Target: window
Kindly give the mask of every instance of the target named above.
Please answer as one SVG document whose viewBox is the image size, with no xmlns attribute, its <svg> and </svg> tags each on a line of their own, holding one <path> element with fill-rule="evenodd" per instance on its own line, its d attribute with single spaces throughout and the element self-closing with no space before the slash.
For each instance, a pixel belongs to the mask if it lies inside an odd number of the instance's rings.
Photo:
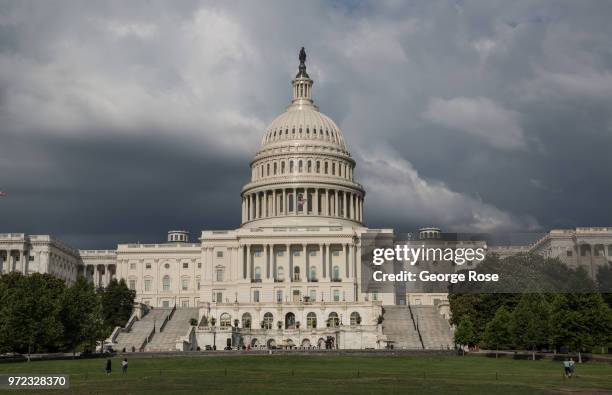
<svg viewBox="0 0 612 395">
<path fill-rule="evenodd" d="M 198 261 L 197 266 L 199 269 L 202 267 L 202 263 L 200 262 L 199 263 Z"/>
<path fill-rule="evenodd" d="M 296 281 L 300 281 L 300 269 L 297 265 L 295 268 L 294 266 L 293 280 Z"/>
<path fill-rule="evenodd" d="M 272 329 L 273 325 L 273 317 L 272 313 L 268 312 L 264 314 L 263 327 L 265 329 Z"/>
<path fill-rule="evenodd" d="M 219 282 L 223 282 L 224 280 L 224 270 L 220 269 L 216 271 L 216 281 Z"/>
<path fill-rule="evenodd" d="M 310 251 L 309 254 L 309 256 L 313 257 L 317 255 L 317 252 L 315 251 Z"/>
<path fill-rule="evenodd" d="M 284 256 L 284 251 L 277 251 L 276 255 L 280 257 Z"/>
<path fill-rule="evenodd" d="M 353 326 L 361 324 L 361 318 L 359 313 L 357 312 L 352 312 L 350 316 L 350 325 Z"/>
<path fill-rule="evenodd" d="M 567 250 L 567 255 L 568 257 L 572 257 L 573 253 L 571 250 Z"/>
<path fill-rule="evenodd" d="M 170 304 L 168 300 L 164 300 L 162 303 L 162 307 L 167 308 L 171 305 Z"/>
<path fill-rule="evenodd" d="M 312 161 L 310 160 L 308 160 L 307 168 L 307 172 L 310 173 L 311 173 L 312 169 Z"/>
<path fill-rule="evenodd" d="M 181 303 L 181 307 L 189 307 L 189 301 L 187 300 L 182 300 Z"/>
<path fill-rule="evenodd" d="M 282 266 L 278 266 L 280 267 L 277 267 L 277 279 L 279 280 L 283 280 L 284 278 L 284 268 Z"/>
<path fill-rule="evenodd" d="M 333 280 L 339 280 L 340 278 L 340 274 L 339 265 L 338 267 L 337 265 L 333 267 Z"/>
<path fill-rule="evenodd" d="M 217 251 L 216 254 L 217 258 L 221 258 L 225 255 L 223 255 L 223 251 Z"/>
<path fill-rule="evenodd" d="M 227 313 L 223 313 L 220 318 L 220 328 L 223 329 L 230 328 L 231 326 L 231 316 Z"/>
<path fill-rule="evenodd" d="M 320 161 L 317 161 L 316 164 L 316 173 L 320 173 Z"/>
<path fill-rule="evenodd" d="M 283 299 L 283 294 L 282 290 L 277 290 L 276 293 L 276 299 L 277 303 L 282 303 Z"/>
<path fill-rule="evenodd" d="M 197 278 L 196 282 L 197 284 L 197 290 L 200 290 L 201 288 L 201 282 L 200 278 Z"/>
<path fill-rule="evenodd" d="M 324 173 L 327 174 L 328 174 L 328 162 L 325 162 L 324 165 Z"/>
<path fill-rule="evenodd" d="M 307 328 L 310 329 L 314 329 L 317 327 L 317 323 L 316 314 L 313 312 L 311 312 L 307 314 Z"/>
<path fill-rule="evenodd" d="M 146 263 L 145 265 L 145 269 L 151 269 L 151 263 Z"/>
<path fill-rule="evenodd" d="M 169 291 L 170 289 L 170 277 L 167 275 L 163 277 L 162 282 L 162 287 L 163 291 Z"/>
<path fill-rule="evenodd" d="M 378 301 L 378 292 L 373 292 L 372 295 L 372 300 L 374 301 Z M 418 304 L 420 304 L 420 300 L 418 298 L 417 300 Z"/>
<path fill-rule="evenodd" d="M 338 314 L 334 312 L 331 312 L 328 317 L 328 321 L 327 325 L 330 327 L 338 327 L 339 323 Z"/>
<path fill-rule="evenodd" d="M 310 278 L 311 280 L 315 280 L 317 278 L 316 267 L 312 266 L 310 268 Z"/>
<path fill-rule="evenodd" d="M 131 280 L 133 279 L 129 280 L 129 289 L 134 290 L 136 289 L 136 280 Z"/>
<path fill-rule="evenodd" d="M 313 290 L 310 290 L 309 296 L 310 300 L 314 302 L 315 300 L 316 302 L 316 290 L 312 289 Z"/>
<path fill-rule="evenodd" d="M 189 280 L 188 278 L 185 278 L 181 280 L 181 287 L 184 291 L 188 290 Z"/>
<path fill-rule="evenodd" d="M 301 252 L 299 251 L 294 251 L 293 254 L 293 256 L 300 256 L 301 254 Z"/>
<path fill-rule="evenodd" d="M 254 290 L 253 293 L 253 301 L 256 302 L 260 302 L 260 291 L 258 290 Z"/>
<path fill-rule="evenodd" d="M 336 302 L 340 301 L 340 291 L 338 289 L 334 289 L 333 292 L 333 301 Z"/>
<path fill-rule="evenodd" d="M 188 269 L 189 267 L 189 263 L 187 262 L 183 262 L 182 266 L 184 270 L 185 269 Z"/>
<path fill-rule="evenodd" d="M 136 263 L 130 263 L 130 270 L 135 270 L 136 268 Z"/>
<path fill-rule="evenodd" d="M 223 301 L 222 292 L 215 292 L 217 293 L 213 293 L 213 301 L 218 303 L 222 303 Z"/>
<path fill-rule="evenodd" d="M 244 313 L 242 316 L 242 327 L 245 328 L 251 328 L 251 323 L 252 319 L 250 314 L 248 313 Z"/>
<path fill-rule="evenodd" d="M 169 269 L 170 268 L 170 264 L 169 263 L 165 263 L 164 267 L 165 269 Z"/>
<path fill-rule="evenodd" d="M 338 250 L 334 250 L 333 252 L 332 250 L 332 255 L 335 256 L 340 256 L 340 251 Z"/>
<path fill-rule="evenodd" d="M 254 275 L 256 280 L 261 280 L 261 269 L 258 265 L 256 268 L 255 266 Z"/>
<path fill-rule="evenodd" d="M 147 291 L 147 292 L 151 290 L 151 280 L 149 279 L 145 279 L 144 282 L 145 291 Z"/>
<path fill-rule="evenodd" d="M 254 252 L 254 256 L 257 257 L 261 257 L 262 253 L 263 252 L 258 250 Z"/>
</svg>

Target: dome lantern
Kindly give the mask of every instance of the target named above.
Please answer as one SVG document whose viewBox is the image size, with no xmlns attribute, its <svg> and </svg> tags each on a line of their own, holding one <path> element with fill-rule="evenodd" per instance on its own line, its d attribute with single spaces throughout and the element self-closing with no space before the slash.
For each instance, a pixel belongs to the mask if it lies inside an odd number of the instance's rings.
<svg viewBox="0 0 612 395">
<path fill-rule="evenodd" d="M 299 54 L 300 63 L 296 77 L 292 82 L 293 92 L 293 97 L 292 104 L 296 105 L 313 104 L 312 95 L 312 89 L 313 81 L 306 72 L 306 67 L 305 63 L 306 59 L 306 53 L 304 47 L 302 47 Z"/>
</svg>

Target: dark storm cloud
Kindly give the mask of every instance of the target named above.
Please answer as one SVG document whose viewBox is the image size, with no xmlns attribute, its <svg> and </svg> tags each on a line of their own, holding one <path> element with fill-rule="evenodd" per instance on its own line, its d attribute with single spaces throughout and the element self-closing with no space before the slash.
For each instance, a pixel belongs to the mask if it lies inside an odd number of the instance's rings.
<svg viewBox="0 0 612 395">
<path fill-rule="evenodd" d="M 169 228 L 187 228 L 195 239 L 201 229 L 237 227 L 240 219 L 239 191 L 250 175 L 248 165 L 269 122 L 289 103 L 289 79 L 295 74 L 297 48 L 306 45 L 316 104 L 339 124 L 358 163 L 357 175 L 367 188 L 366 221 L 372 227 L 388 226 L 403 231 L 430 224 L 461 231 L 511 231 L 612 224 L 610 169 L 612 138 L 612 52 L 610 48 L 612 4 L 604 2 L 278 2 L 213 2 L 0 2 L 0 189 L 10 194 L 0 201 L 0 232 L 53 233 L 82 248 L 112 247 L 118 242 L 159 241 Z"/>
</svg>

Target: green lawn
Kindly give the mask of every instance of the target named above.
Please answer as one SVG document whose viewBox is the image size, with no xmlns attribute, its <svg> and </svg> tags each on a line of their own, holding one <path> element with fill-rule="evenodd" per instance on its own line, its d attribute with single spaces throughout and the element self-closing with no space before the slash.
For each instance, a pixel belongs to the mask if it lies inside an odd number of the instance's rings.
<svg viewBox="0 0 612 395">
<path fill-rule="evenodd" d="M 577 378 L 563 379 L 561 362 L 541 361 L 520 361 L 479 357 L 424 357 L 293 355 L 247 355 L 243 356 L 131 357 L 128 375 L 120 373 L 120 358 L 113 358 L 113 374 L 105 376 L 103 359 L 0 364 L 0 374 L 13 373 L 70 374 L 70 390 L 41 390 L 45 394 L 113 394 L 117 395 L 170 393 L 175 394 L 226 393 L 240 394 L 281 392 L 288 393 L 334 394 L 399 393 L 442 394 L 483 394 L 584 393 L 612 394 L 612 365 L 591 363 L 577 366 Z M 21 393 L 12 389 L 1 393 Z"/>
</svg>

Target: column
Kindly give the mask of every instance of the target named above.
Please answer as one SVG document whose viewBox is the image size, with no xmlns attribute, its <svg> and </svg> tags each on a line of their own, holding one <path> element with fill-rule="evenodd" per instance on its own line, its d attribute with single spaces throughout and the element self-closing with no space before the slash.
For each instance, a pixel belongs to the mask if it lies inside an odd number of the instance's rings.
<svg viewBox="0 0 612 395">
<path fill-rule="evenodd" d="M 329 198 L 329 189 L 326 188 L 325 191 L 325 207 L 326 215 L 329 216 L 331 215 L 330 209 Z"/>
<path fill-rule="evenodd" d="M 319 244 L 319 249 L 321 257 L 321 274 L 322 278 L 326 278 L 326 268 L 325 261 L 324 246 L 323 244 Z"/>
<path fill-rule="evenodd" d="M 243 279 L 246 279 L 247 277 L 247 271 L 245 253 L 245 247 L 244 245 L 240 245 L 239 247 L 240 253 L 241 270 L 242 270 Z"/>
<path fill-rule="evenodd" d="M 282 211 L 285 216 L 287 213 L 287 198 L 286 189 L 284 188 L 283 187 L 282 196 L 283 201 L 282 206 Z"/>
<path fill-rule="evenodd" d="M 108 286 L 110 282 L 110 278 L 109 265 L 104 265 L 105 273 L 104 271 L 104 276 L 105 286 Z"/>
<path fill-rule="evenodd" d="M 298 212 L 297 207 L 297 188 L 293 188 L 293 205 L 294 213 L 296 216 Z"/>
<path fill-rule="evenodd" d="M 265 255 L 266 273 L 266 278 L 269 279 L 270 277 L 270 268 L 269 251 L 269 247 L 271 247 L 267 244 L 264 244 Z"/>
<path fill-rule="evenodd" d="M 275 281 L 277 278 L 277 269 L 276 254 L 274 248 L 274 244 L 271 245 L 272 263 L 272 276 Z"/>
<path fill-rule="evenodd" d="M 343 254 L 345 257 L 345 277 L 348 278 L 349 278 L 349 249 L 348 244 L 344 244 L 343 247 Z"/>
<path fill-rule="evenodd" d="M 304 269 L 305 273 L 304 273 L 303 277 L 307 282 L 309 279 L 309 272 L 310 274 L 309 267 L 309 256 L 307 248 L 307 244 L 302 244 L 302 248 L 304 252 Z"/>
<path fill-rule="evenodd" d="M 246 253 L 247 279 L 251 280 L 252 278 L 251 258 L 250 245 L 251 244 L 247 244 L 246 247 Z"/>
<path fill-rule="evenodd" d="M 276 216 L 278 215 L 277 210 L 277 204 L 276 189 L 273 190 L 272 198 L 273 196 L 272 211 L 272 216 Z"/>
<path fill-rule="evenodd" d="M 332 261 L 333 255 L 331 249 L 331 244 L 329 244 L 327 245 L 328 257 L 328 267 L 329 275 L 330 279 L 333 279 L 333 273 L 332 266 L 333 268 Z"/>
<path fill-rule="evenodd" d="M 290 244 L 286 244 L 286 251 L 288 259 L 288 274 L 289 282 L 291 282 L 293 278 L 293 262 L 291 250 L 291 246 Z"/>
<path fill-rule="evenodd" d="M 349 277 L 352 278 L 355 276 L 355 263 L 354 248 L 354 244 L 350 244 L 348 245 L 349 249 Z"/>
<path fill-rule="evenodd" d="M 338 190 L 335 190 L 334 193 L 334 216 L 338 217 L 339 216 L 339 212 L 338 195 Z"/>
<path fill-rule="evenodd" d="M 28 251 L 24 249 L 24 250 L 19 252 L 21 252 L 21 271 L 23 275 L 26 275 L 27 273 L 27 266 L 28 262 L 27 260 L 29 255 Z"/>
<path fill-rule="evenodd" d="M 348 218 L 347 201 L 347 195 L 345 191 L 343 193 L 343 216 L 344 218 Z"/>
<path fill-rule="evenodd" d="M 318 199 L 319 193 L 319 189 L 315 187 L 314 194 L 313 209 L 314 215 L 319 215 L 319 209 L 318 205 L 319 197 Z"/>
<path fill-rule="evenodd" d="M 249 205 L 249 221 L 253 219 L 254 219 L 253 199 L 253 195 L 251 194 L 248 195 Z"/>
</svg>

